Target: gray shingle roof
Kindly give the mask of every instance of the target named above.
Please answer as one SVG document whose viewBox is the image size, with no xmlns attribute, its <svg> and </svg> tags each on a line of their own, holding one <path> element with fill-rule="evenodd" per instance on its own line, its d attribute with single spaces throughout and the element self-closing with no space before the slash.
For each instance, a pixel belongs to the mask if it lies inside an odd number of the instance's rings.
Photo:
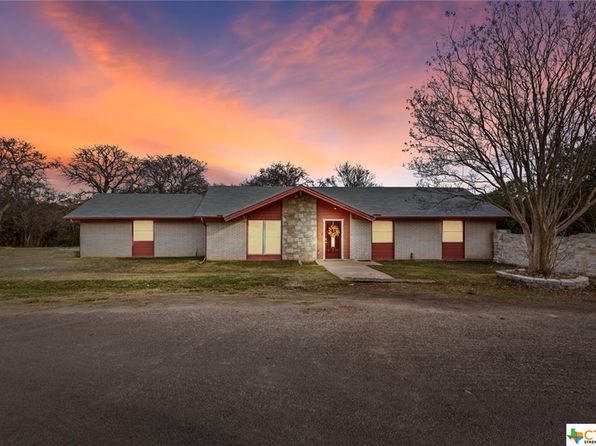
<svg viewBox="0 0 596 446">
<path fill-rule="evenodd" d="M 71 219 L 88 218 L 180 218 L 225 216 L 246 208 L 292 188 L 291 187 L 227 186 L 212 186 L 205 195 L 193 194 L 99 194 L 66 216 Z M 461 190 L 441 188 L 391 187 L 355 188 L 328 187 L 317 187 L 313 189 L 338 201 L 372 216 L 401 217 L 481 217 L 497 218 L 509 217 L 508 213 L 486 202 L 480 201 L 471 193 Z"/>
<path fill-rule="evenodd" d="M 446 188 L 389 187 L 352 188 L 334 187 L 318 187 L 314 189 L 328 196 L 373 216 L 414 217 L 509 217 L 508 213 L 462 189 Z"/>
<path fill-rule="evenodd" d="M 292 188 L 291 187 L 273 186 L 211 186 L 206 194 L 204 199 L 196 213 L 197 216 L 208 217 L 224 216 L 243 209 Z"/>
<path fill-rule="evenodd" d="M 66 216 L 65 218 L 75 219 L 84 218 L 192 218 L 203 198 L 201 194 L 97 194 L 92 198 Z"/>
<path fill-rule="evenodd" d="M 314 187 L 313 189 L 349 206 L 373 216 L 410 217 L 509 217 L 506 212 L 486 202 L 480 200 L 469 192 L 460 189 L 446 188 L 388 187 L 355 188 L 333 187 Z M 209 188 L 205 198 L 197 210 L 196 216 L 224 216 L 248 207 L 291 188 L 287 187 L 267 187 L 249 186 L 245 187 L 225 186 L 217 186 Z"/>
</svg>

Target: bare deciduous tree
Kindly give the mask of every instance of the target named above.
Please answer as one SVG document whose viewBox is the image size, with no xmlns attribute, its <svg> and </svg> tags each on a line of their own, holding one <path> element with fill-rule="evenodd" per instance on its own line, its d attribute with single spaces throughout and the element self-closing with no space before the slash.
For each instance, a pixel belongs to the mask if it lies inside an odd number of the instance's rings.
<svg viewBox="0 0 596 446">
<path fill-rule="evenodd" d="M 318 183 L 321 186 L 331 186 L 354 187 L 373 187 L 378 185 L 375 181 L 375 175 L 369 170 L 359 164 L 352 164 L 347 161 L 335 167 L 335 175 L 319 180 Z"/>
<path fill-rule="evenodd" d="M 46 170 L 57 166 L 56 162 L 48 161 L 45 155 L 38 151 L 28 142 L 11 138 L 0 138 L 0 245 L 19 246 L 36 246 L 52 244 L 76 244 L 78 237 L 78 228 L 62 219 L 66 208 L 63 195 L 58 193 L 49 185 L 46 175 Z"/>
<path fill-rule="evenodd" d="M 11 138 L 0 137 L 0 223 L 3 216 L 16 201 L 27 198 L 31 198 L 47 188 L 46 170 L 55 164 L 48 162 L 45 155 L 38 151 L 28 142 Z"/>
<path fill-rule="evenodd" d="M 61 171 L 69 180 L 73 184 L 85 184 L 92 192 L 99 193 L 127 192 L 134 189 L 141 172 L 139 160 L 116 145 L 93 145 L 95 146 L 78 149 L 70 162 L 61 166 Z"/>
<path fill-rule="evenodd" d="M 295 186 L 301 184 L 311 184 L 312 182 L 307 173 L 302 167 L 296 166 L 288 162 L 284 165 L 281 161 L 276 163 L 272 163 L 270 166 L 260 169 L 258 173 L 244 180 L 240 185 L 249 186 Z"/>
<path fill-rule="evenodd" d="M 588 211 L 579 218 L 574 224 L 573 232 L 579 232 L 596 233 L 596 203 L 591 206 L 591 207 Z M 584 186 L 583 191 L 580 191 L 580 194 L 585 195 L 591 190 L 596 189 L 596 163 L 593 168 L 592 172 L 586 180 Z M 596 144 L 593 149 L 596 151 Z"/>
<path fill-rule="evenodd" d="M 411 133 L 412 141 L 408 149 L 417 152 L 409 166 L 421 176 L 421 183 L 465 186 L 484 195 L 499 188 L 504 195 L 508 209 L 521 226 L 527 243 L 530 273 L 551 274 L 556 256 L 555 238 L 596 203 L 596 188 L 586 190 L 583 185 L 596 160 L 593 142 L 596 136 L 596 8 L 595 2 L 561 3 L 540 3 L 536 2 L 496 3 L 487 6 L 487 17 L 482 25 L 452 29 L 445 44 L 438 47 L 436 56 L 429 62 L 432 78 L 424 87 L 415 90 L 409 104 L 413 119 Z"/>
<path fill-rule="evenodd" d="M 142 191 L 156 193 L 200 193 L 206 190 L 208 184 L 204 175 L 207 169 L 206 163 L 183 155 L 158 155 L 148 157 L 142 161 L 142 184 L 140 187 Z"/>
</svg>

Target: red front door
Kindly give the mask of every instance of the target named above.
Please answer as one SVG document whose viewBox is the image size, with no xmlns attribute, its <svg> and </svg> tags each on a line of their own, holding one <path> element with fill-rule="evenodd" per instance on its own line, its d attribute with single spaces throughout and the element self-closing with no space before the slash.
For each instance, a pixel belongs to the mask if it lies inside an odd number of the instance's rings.
<svg viewBox="0 0 596 446">
<path fill-rule="evenodd" d="M 342 245 L 343 229 L 341 221 L 325 221 L 324 227 L 325 231 L 325 259 L 341 259 L 342 249 Z"/>
</svg>

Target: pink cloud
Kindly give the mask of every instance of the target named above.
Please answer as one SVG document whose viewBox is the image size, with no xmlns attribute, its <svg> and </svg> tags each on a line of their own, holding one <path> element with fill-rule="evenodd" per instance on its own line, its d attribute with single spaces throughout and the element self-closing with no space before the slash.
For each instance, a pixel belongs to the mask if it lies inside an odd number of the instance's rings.
<svg viewBox="0 0 596 446">
<path fill-rule="evenodd" d="M 99 142 L 116 142 L 140 156 L 149 153 L 185 153 L 209 162 L 212 181 L 235 182 L 269 162 L 290 160 L 305 167 L 314 178 L 329 175 L 334 165 L 346 160 L 360 162 L 373 170 L 385 184 L 413 184 L 413 178 L 401 166 L 408 158 L 401 152 L 408 130 L 406 104 L 410 86 L 418 86 L 424 77 L 423 65 L 444 22 L 443 7 L 438 4 L 361 2 L 357 3 L 316 3 L 303 8 L 288 22 L 277 21 L 270 13 L 271 4 L 263 4 L 238 17 L 227 32 L 231 38 L 247 44 L 232 54 L 226 46 L 214 46 L 211 52 L 225 61 L 213 68 L 202 53 L 197 59 L 210 70 L 189 70 L 183 59 L 192 51 L 192 43 L 183 36 L 175 37 L 168 46 L 154 40 L 151 30 L 143 27 L 116 3 L 100 4 L 108 21 L 77 3 L 42 3 L 44 20 L 70 44 L 77 61 L 55 69 L 50 63 L 30 72 L 22 68 L 32 62 L 25 56 L 15 56 L 9 67 L 0 73 L 0 80 L 10 80 L 0 87 L 5 103 L 0 113 L 0 123 L 13 134 L 30 139 L 53 156 L 67 157 L 73 148 Z M 20 77 L 27 80 L 22 88 L 14 89 Z M 423 46 L 417 39 L 432 37 Z M 414 23 L 413 17 L 425 17 Z"/>
<path fill-rule="evenodd" d="M 373 1 L 360 1 L 357 5 L 357 21 L 363 24 L 369 24 L 373 19 L 375 15 L 377 8 L 380 6 L 381 2 Z"/>
</svg>

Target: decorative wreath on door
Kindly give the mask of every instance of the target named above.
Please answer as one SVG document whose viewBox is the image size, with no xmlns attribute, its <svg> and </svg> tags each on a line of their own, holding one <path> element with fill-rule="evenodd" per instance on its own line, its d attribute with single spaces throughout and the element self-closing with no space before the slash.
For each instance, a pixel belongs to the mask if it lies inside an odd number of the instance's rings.
<svg viewBox="0 0 596 446">
<path fill-rule="evenodd" d="M 332 238 L 339 237 L 340 233 L 340 230 L 338 226 L 334 224 L 331 224 L 328 229 L 328 236 Z"/>
<path fill-rule="evenodd" d="M 334 224 L 331 224 L 328 229 L 328 234 L 330 238 L 331 243 L 331 247 L 334 251 L 335 247 L 335 240 L 337 236 L 338 238 L 340 234 L 340 230 L 338 226 Z"/>
</svg>

